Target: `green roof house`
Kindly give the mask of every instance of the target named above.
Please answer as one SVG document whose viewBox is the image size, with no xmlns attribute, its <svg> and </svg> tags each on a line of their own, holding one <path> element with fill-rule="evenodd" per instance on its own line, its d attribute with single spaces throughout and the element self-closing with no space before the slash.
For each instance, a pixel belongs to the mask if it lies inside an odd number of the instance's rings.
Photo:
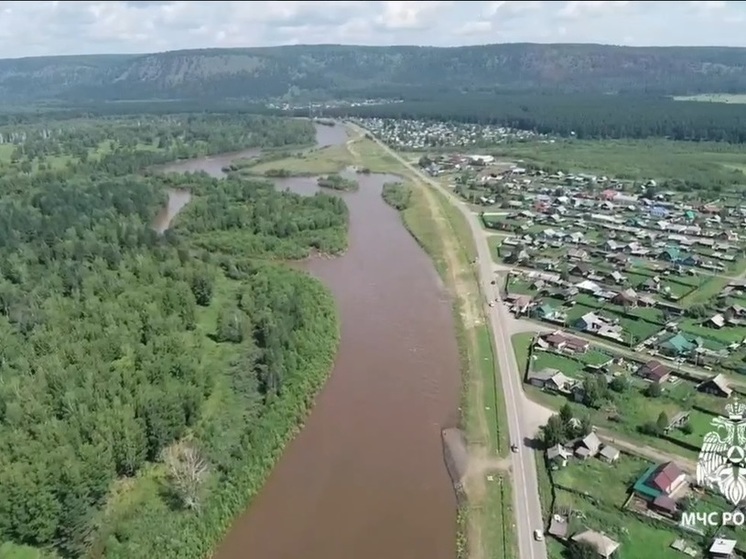
<svg viewBox="0 0 746 559">
<path fill-rule="evenodd" d="M 538 317 L 542 319 L 550 319 L 554 317 L 556 310 L 550 305 L 545 303 L 538 307 L 536 312 Z"/>
<path fill-rule="evenodd" d="M 661 259 L 672 262 L 677 262 L 681 257 L 681 252 L 679 248 L 673 247 L 667 247 L 661 252 L 660 257 Z"/>
<path fill-rule="evenodd" d="M 696 344 L 689 340 L 681 333 L 677 333 L 659 344 L 659 350 L 663 353 L 670 356 L 680 356 L 688 354 L 695 349 Z"/>
</svg>

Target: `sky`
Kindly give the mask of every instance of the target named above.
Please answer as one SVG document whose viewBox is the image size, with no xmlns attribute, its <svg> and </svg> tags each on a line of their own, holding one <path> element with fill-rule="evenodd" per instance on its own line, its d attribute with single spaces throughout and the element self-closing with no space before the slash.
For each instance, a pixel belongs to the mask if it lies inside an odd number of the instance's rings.
<svg viewBox="0 0 746 559">
<path fill-rule="evenodd" d="M 673 1 L 667 2 L 587 1 L 498 1 L 494 2 L 404 1 L 249 1 L 241 2 L 219 1 L 0 1 L 0 58 L 65 54 L 142 53 L 189 48 L 266 46 L 286 44 L 316 44 L 323 43 L 384 45 L 405 44 L 447 46 L 513 42 L 565 43 L 569 42 L 619 44 L 636 46 L 699 45 L 746 46 L 746 1 Z"/>
</svg>

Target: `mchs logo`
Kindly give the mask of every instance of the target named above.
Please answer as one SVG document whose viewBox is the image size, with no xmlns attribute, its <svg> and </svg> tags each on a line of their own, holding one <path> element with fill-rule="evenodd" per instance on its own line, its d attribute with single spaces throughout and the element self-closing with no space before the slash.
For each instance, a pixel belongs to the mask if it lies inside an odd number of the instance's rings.
<svg viewBox="0 0 746 559">
<path fill-rule="evenodd" d="M 728 524 L 733 525 L 743 525 L 746 519 L 739 507 L 746 504 L 746 406 L 736 400 L 726 406 L 726 415 L 714 418 L 711 423 L 714 430 L 706 434 L 699 456 L 696 475 L 697 483 L 701 486 L 717 492 L 724 496 L 734 508 L 734 512 L 716 513 L 683 513 L 682 524 L 689 525 L 703 524 L 708 525 Z"/>
</svg>

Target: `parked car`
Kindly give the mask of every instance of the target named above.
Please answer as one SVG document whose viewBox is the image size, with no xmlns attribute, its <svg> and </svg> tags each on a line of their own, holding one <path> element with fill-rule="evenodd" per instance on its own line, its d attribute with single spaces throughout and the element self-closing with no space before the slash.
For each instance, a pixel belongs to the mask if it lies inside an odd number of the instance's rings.
<svg viewBox="0 0 746 559">
<path fill-rule="evenodd" d="M 543 531 L 539 529 L 535 529 L 537 530 L 534 530 L 534 539 L 537 541 L 543 541 L 544 538 Z"/>
</svg>

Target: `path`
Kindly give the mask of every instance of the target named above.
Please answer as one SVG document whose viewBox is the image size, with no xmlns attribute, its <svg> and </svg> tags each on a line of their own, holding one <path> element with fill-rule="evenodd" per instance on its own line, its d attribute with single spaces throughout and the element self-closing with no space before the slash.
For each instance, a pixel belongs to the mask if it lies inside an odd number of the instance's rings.
<svg viewBox="0 0 746 559">
<path fill-rule="evenodd" d="M 521 445 L 523 449 L 510 455 L 519 555 L 521 559 L 547 559 L 546 542 L 535 541 L 532 534 L 533 530 L 542 528 L 544 524 L 540 506 L 535 458 L 534 453 L 526 444 L 537 435 L 535 427 L 536 421 L 544 422 L 553 412 L 529 400 L 524 394 L 518 369 L 509 334 L 504 327 L 508 312 L 501 302 L 487 310 L 494 342 L 499 370 L 495 373 L 501 375 L 507 413 L 510 436 L 513 443 Z M 489 300 L 500 297 L 499 290 L 490 284 L 495 276 L 489 246 L 478 217 L 461 203 L 443 186 L 425 175 L 378 139 L 373 137 L 376 143 L 410 172 L 420 182 L 430 186 L 446 195 L 446 199 L 464 215 L 470 226 L 477 249 L 479 278 L 483 295 Z M 429 192 L 428 197 L 435 194 L 426 187 L 423 192 Z"/>
</svg>

